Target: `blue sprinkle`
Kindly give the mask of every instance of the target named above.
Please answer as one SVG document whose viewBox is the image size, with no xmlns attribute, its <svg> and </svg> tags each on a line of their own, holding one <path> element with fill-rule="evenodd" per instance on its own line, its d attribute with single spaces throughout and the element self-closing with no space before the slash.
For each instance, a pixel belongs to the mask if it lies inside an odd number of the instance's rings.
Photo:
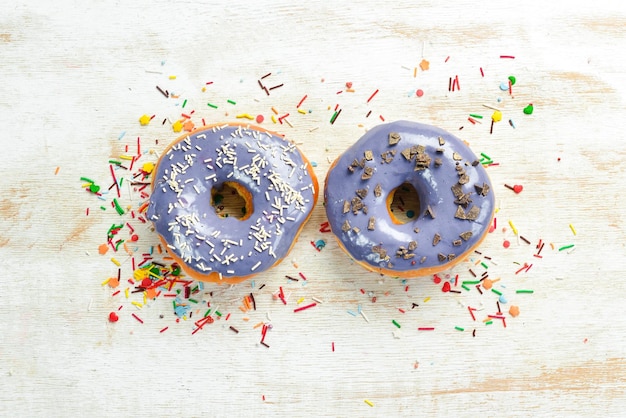
<svg viewBox="0 0 626 418">
<path fill-rule="evenodd" d="M 347 312 L 351 315 L 356 317 L 357 315 L 357 314 L 350 310 L 347 310 Z"/>
<path fill-rule="evenodd" d="M 508 91 L 509 89 L 508 83 L 502 82 L 500 85 L 500 89 L 503 91 Z"/>
<path fill-rule="evenodd" d="M 319 250 L 320 250 L 326 246 L 326 242 L 324 240 L 320 239 L 315 242 L 315 247 Z"/>
<path fill-rule="evenodd" d="M 499 302 L 505 304 L 508 302 L 504 295 L 500 295 L 499 298 Z"/>
<path fill-rule="evenodd" d="M 127 131 L 122 131 L 118 137 L 118 140 L 120 140 L 125 136 L 126 132 Z"/>
<path fill-rule="evenodd" d="M 315 161 L 311 161 L 310 163 L 312 167 L 317 167 L 317 163 Z"/>
<path fill-rule="evenodd" d="M 358 308 L 358 312 L 360 315 L 361 311 L 361 306 L 359 303 Z"/>
</svg>

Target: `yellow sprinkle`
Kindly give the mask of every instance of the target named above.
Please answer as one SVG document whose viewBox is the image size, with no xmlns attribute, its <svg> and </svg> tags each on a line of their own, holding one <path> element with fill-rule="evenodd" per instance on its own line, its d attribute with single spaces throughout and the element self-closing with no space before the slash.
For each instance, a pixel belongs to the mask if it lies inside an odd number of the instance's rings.
<svg viewBox="0 0 626 418">
<path fill-rule="evenodd" d="M 108 283 L 110 279 L 111 278 L 108 278 L 102 282 L 101 285 L 104 286 L 104 285 L 108 284 Z"/>
<path fill-rule="evenodd" d="M 374 405 L 374 403 L 366 399 L 363 401 L 371 407 L 375 406 Z"/>
<path fill-rule="evenodd" d="M 277 119 L 276 119 L 275 115 L 271 115 L 271 120 L 272 118 L 273 123 L 277 123 Z"/>
<path fill-rule="evenodd" d="M 492 114 L 492 119 L 494 122 L 498 122 L 502 120 L 502 115 L 501 111 L 497 110 Z"/>
<path fill-rule="evenodd" d="M 577 233 L 573 225 L 571 224 L 569 224 L 569 226 L 574 235 L 577 235 Z"/>
<path fill-rule="evenodd" d="M 84 183 L 82 186 L 82 188 L 85 188 L 89 187 L 94 183 Z"/>
<path fill-rule="evenodd" d="M 177 121 L 173 123 L 172 128 L 174 132 L 181 132 L 183 128 L 183 125 L 181 121 Z"/>
<path fill-rule="evenodd" d="M 114 258 L 111 258 L 111 261 L 119 267 L 120 266 L 121 266 L 120 262 Z"/>
<path fill-rule="evenodd" d="M 142 308 L 143 305 L 139 302 L 135 301 L 132 301 L 131 304 L 134 304 L 132 305 L 139 307 L 137 308 Z"/>
<path fill-rule="evenodd" d="M 143 304 L 145 305 L 147 302 L 147 292 L 144 292 L 143 295 Z"/>
<path fill-rule="evenodd" d="M 306 114 L 307 112 L 303 109 L 298 109 L 298 112 L 302 114 Z"/>
<path fill-rule="evenodd" d="M 144 126 L 149 124 L 151 119 L 151 117 L 145 114 L 139 118 L 140 125 Z"/>
<path fill-rule="evenodd" d="M 125 296 L 127 300 L 129 297 L 129 288 L 126 288 L 125 291 Z"/>
<path fill-rule="evenodd" d="M 206 91 L 206 88 L 204 87 L 202 87 L 201 91 L 204 92 Z"/>
<path fill-rule="evenodd" d="M 118 157 L 121 159 L 126 160 L 131 160 L 134 158 L 131 156 L 126 155 L 122 155 Z"/>
<path fill-rule="evenodd" d="M 176 79 L 176 75 L 171 75 L 170 74 L 169 79 L 172 80 Z"/>
<path fill-rule="evenodd" d="M 236 115 L 236 118 L 245 118 L 251 120 L 255 119 L 254 118 L 252 115 L 246 113 L 242 114 Z"/>
<path fill-rule="evenodd" d="M 297 300 L 297 304 L 298 304 L 302 303 L 305 299 L 306 298 L 302 297 L 301 298 Z"/>
<path fill-rule="evenodd" d="M 511 220 L 508 221 L 510 222 L 508 222 L 513 231 L 515 235 L 518 235 L 518 232 L 516 228 Z"/>
<path fill-rule="evenodd" d="M 427 297 L 424 299 L 424 303 L 428 302 L 431 298 L 432 297 Z"/>
</svg>

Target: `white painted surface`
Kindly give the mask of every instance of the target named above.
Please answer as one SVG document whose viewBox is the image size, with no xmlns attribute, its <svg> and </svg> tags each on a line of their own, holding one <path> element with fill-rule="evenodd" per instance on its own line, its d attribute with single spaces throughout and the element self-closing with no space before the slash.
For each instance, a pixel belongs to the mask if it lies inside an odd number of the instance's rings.
<svg viewBox="0 0 626 418">
<path fill-rule="evenodd" d="M 5 154 L 0 177 L 0 262 L 3 288 L 0 297 L 0 416 L 374 416 L 619 415 L 626 405 L 626 322 L 623 314 L 625 261 L 623 163 L 626 158 L 623 129 L 626 82 L 625 39 L 626 10 L 617 2 L 578 3 L 567 7 L 532 1 L 519 5 L 473 2 L 399 2 L 383 7 L 377 2 L 345 5 L 329 2 L 255 4 L 143 1 L 128 2 L 22 2 L 5 6 L 0 21 L 0 123 Z M 507 326 L 482 324 L 483 314 L 494 310 L 495 295 L 464 291 L 456 298 L 426 278 L 404 282 L 364 272 L 341 253 L 329 235 L 317 231 L 325 218 L 321 201 L 286 262 L 254 281 L 233 287 L 207 286 L 213 303 L 231 319 L 215 323 L 192 336 L 192 321 L 175 322 L 170 301 L 160 298 L 140 310 L 99 284 L 117 271 L 108 256 L 96 254 L 109 226 L 120 219 L 113 210 L 99 211 L 100 202 L 81 190 L 81 175 L 109 183 L 107 160 L 124 154 L 124 145 L 141 135 L 145 149 L 160 149 L 177 136 L 159 121 L 178 117 L 183 98 L 207 123 L 234 120 L 237 113 L 264 114 L 269 128 L 272 105 L 293 124 L 273 127 L 300 143 L 322 183 L 330 161 L 379 120 L 412 119 L 440 126 L 465 138 L 477 153 L 485 152 L 501 165 L 488 168 L 501 206 L 497 228 L 480 250 L 498 264 L 489 266 L 490 277 L 499 277 L 510 302 L 520 306 L 521 316 L 507 319 Z M 504 117 L 490 136 L 488 123 L 473 125 L 466 120 L 469 113 L 491 114 L 482 104 L 495 104 L 499 96 Z M 285 86 L 266 96 L 255 81 L 266 72 Z M 260 330 L 252 327 L 271 315 L 270 349 L 258 345 Z M 532 257 L 539 238 L 557 247 L 575 243 L 574 252 L 543 249 L 543 259 Z M 325 303 L 294 314 L 298 298 L 320 297 Z M 255 292 L 258 310 L 244 314 L 238 308 L 247 293 Z M 497 88 L 510 74 L 517 77 L 512 98 Z M 509 219 L 533 245 L 518 244 L 507 227 Z M 485 309 L 474 323 L 462 304 L 476 306 L 483 301 Z M 165 99 L 154 89 L 157 84 L 181 94 L 180 100 Z M 289 295 L 287 307 L 270 297 L 282 285 Z M 140 234 L 142 249 L 156 243 L 156 237 L 145 229 Z M 448 77 L 459 74 L 461 91 L 447 92 Z M 470 280 L 469 261 L 449 272 Z M 136 120 L 144 113 L 158 115 L 148 127 L 141 127 Z M 307 276 L 306 286 L 282 278 L 300 272 Z M 308 114 L 299 114 L 294 107 L 306 93 Z M 106 316 L 122 305 L 119 323 L 109 324 Z M 346 313 L 361 305 L 370 322 Z M 431 69 L 412 74 L 424 54 Z M 503 183 L 525 185 L 519 196 L 503 187 Z M 333 126 L 328 121 L 337 102 L 343 110 Z M 329 242 L 319 253 L 308 242 L 322 238 Z M 523 262 L 534 263 L 527 273 L 514 274 Z M 536 109 L 531 117 L 521 111 L 531 101 Z M 513 293 L 518 288 L 534 289 L 532 296 Z M 355 92 L 336 94 L 352 81 Z M 435 326 L 435 332 L 417 332 L 418 326 Z M 371 291 L 377 298 L 375 304 L 359 290 Z M 129 315 L 133 311 L 144 320 L 143 326 Z M 424 98 L 414 97 L 415 88 L 424 89 Z M 513 242 L 508 250 L 501 245 L 505 238 Z"/>
</svg>

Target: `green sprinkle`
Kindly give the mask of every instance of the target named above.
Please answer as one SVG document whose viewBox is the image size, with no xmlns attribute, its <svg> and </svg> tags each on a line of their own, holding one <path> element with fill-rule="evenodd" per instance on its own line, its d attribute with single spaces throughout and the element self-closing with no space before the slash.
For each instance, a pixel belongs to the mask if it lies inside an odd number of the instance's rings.
<svg viewBox="0 0 626 418">
<path fill-rule="evenodd" d="M 118 251 L 119 246 L 125 241 L 123 240 L 119 240 L 115 245 L 115 250 Z"/>
<path fill-rule="evenodd" d="M 173 309 L 176 310 L 177 304 L 176 306 L 176 301 L 174 300 L 172 301 L 173 305 Z"/>
<path fill-rule="evenodd" d="M 204 317 L 206 317 L 210 314 L 211 310 L 212 309 L 208 309 L 203 316 Z"/>
<path fill-rule="evenodd" d="M 336 110 L 330 120 L 330 122 L 332 125 L 337 117 L 338 113 Z"/>
<path fill-rule="evenodd" d="M 570 245 L 563 246 L 558 249 L 558 251 L 561 251 L 574 247 L 574 244 L 570 244 Z"/>
<path fill-rule="evenodd" d="M 119 215 L 123 215 L 124 214 L 124 210 L 123 209 L 119 204 L 119 203 L 116 198 L 113 199 L 114 205 L 116 210 Z"/>
<path fill-rule="evenodd" d="M 124 177 L 120 178 L 119 185 L 121 188 L 124 178 L 122 178 Z"/>
<path fill-rule="evenodd" d="M 486 269 L 488 269 L 488 265 L 487 265 L 483 262 L 479 263 Z"/>
<path fill-rule="evenodd" d="M 455 329 L 459 331 L 464 331 L 464 328 L 463 327 L 455 326 Z"/>
<path fill-rule="evenodd" d="M 208 106 L 212 108 L 217 109 L 218 107 L 219 106 L 209 103 L 207 103 Z"/>
<path fill-rule="evenodd" d="M 229 99 L 227 101 L 229 104 L 236 105 L 236 102 Z"/>
<path fill-rule="evenodd" d="M 478 280 L 474 281 L 463 281 L 462 284 L 467 285 L 473 285 L 478 284 L 481 282 Z"/>
<path fill-rule="evenodd" d="M 187 299 L 190 301 L 188 302 L 195 303 L 196 303 L 197 305 L 198 301 L 194 299 L 189 298 L 191 299 Z"/>
<path fill-rule="evenodd" d="M 464 284 L 463 283 L 461 287 L 466 290 L 469 291 L 470 291 L 470 288 L 468 287 Z"/>
<path fill-rule="evenodd" d="M 187 100 L 188 99 L 185 99 L 182 105 L 182 109 L 183 108 L 186 106 Z"/>
<path fill-rule="evenodd" d="M 468 116 L 480 119 L 484 118 L 483 117 L 482 115 L 475 114 L 471 114 Z"/>
<path fill-rule="evenodd" d="M 516 293 L 521 294 L 530 294 L 534 293 L 534 290 L 522 289 L 521 290 L 517 290 Z"/>
<path fill-rule="evenodd" d="M 392 320 L 392 322 L 397 328 L 401 328 L 401 326 L 396 320 Z"/>
<path fill-rule="evenodd" d="M 106 211 L 106 207 L 102 206 L 100 206 L 100 209 L 104 211 Z"/>
<path fill-rule="evenodd" d="M 487 160 L 491 160 L 491 157 L 490 157 L 484 153 L 481 152 L 481 156 L 485 158 Z"/>
<path fill-rule="evenodd" d="M 490 320 L 486 322 L 485 321 L 485 325 L 490 325 L 494 322 Z"/>
<path fill-rule="evenodd" d="M 215 311 L 215 314 L 220 317 L 222 316 L 222 313 L 218 311 Z"/>
<path fill-rule="evenodd" d="M 81 177 L 80 180 L 84 182 L 93 183 L 91 184 L 95 183 L 94 181 L 90 179 L 85 177 Z"/>
<path fill-rule="evenodd" d="M 123 164 L 119 161 L 115 160 L 109 160 L 108 162 L 111 164 L 119 165 Z"/>
<path fill-rule="evenodd" d="M 502 293 L 496 289 L 494 288 L 490 289 L 492 290 L 492 292 L 500 296 L 502 295 Z"/>
</svg>

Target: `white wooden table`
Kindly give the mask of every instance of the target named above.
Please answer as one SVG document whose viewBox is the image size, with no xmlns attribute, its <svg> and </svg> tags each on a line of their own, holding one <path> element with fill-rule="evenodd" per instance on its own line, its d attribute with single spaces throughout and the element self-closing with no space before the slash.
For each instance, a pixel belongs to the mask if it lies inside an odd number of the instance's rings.
<svg viewBox="0 0 626 418">
<path fill-rule="evenodd" d="M 262 2 L 250 6 L 227 2 L 77 2 L 62 0 L 55 2 L 17 2 L 4 6 L 0 22 L 0 122 L 4 159 L 0 179 L 0 262 L 3 288 L 0 295 L 0 416 L 500 416 L 618 416 L 626 406 L 626 363 L 624 195 L 626 64 L 626 8 L 618 2 L 578 2 L 565 6 L 528 0 L 524 5 L 399 1 L 384 7 L 371 0 L 360 5 L 331 2 Z M 444 293 L 431 277 L 404 281 L 368 273 L 350 262 L 328 233 L 318 231 L 325 218 L 321 199 L 290 256 L 278 267 L 236 287 L 206 285 L 190 318 L 176 320 L 171 301 L 162 296 L 143 305 L 140 294 L 123 295 L 133 271 L 127 253 L 113 254 L 121 264 L 120 294 L 102 282 L 118 273 L 111 254 L 97 254 L 111 224 L 123 221 L 135 226 L 140 239 L 132 247 L 138 255 L 157 243 L 156 234 L 127 214 L 121 217 L 110 206 L 112 193 L 102 201 L 82 190 L 84 176 L 106 187 L 111 183 L 108 160 L 118 159 L 141 138 L 143 162 L 152 160 L 176 135 L 169 124 L 192 109 L 195 124 L 235 121 L 238 114 L 265 115 L 262 125 L 290 136 L 316 165 L 321 184 L 331 161 L 368 129 L 384 120 L 409 119 L 437 125 L 458 135 L 498 164 L 488 167 L 499 205 L 498 225 L 477 254 L 447 273 L 471 281 L 470 268 L 502 279 L 493 286 L 505 296 L 506 329 L 498 318 L 489 326 L 482 320 L 496 311 L 496 293 L 456 287 L 461 293 Z M 224 316 L 192 335 L 209 302 Z M 137 209 L 142 199 L 123 188 L 122 205 Z M 257 311 L 241 312 L 242 297 L 254 293 Z M 503 118 L 489 134 L 492 110 L 484 104 L 502 109 Z M 283 85 L 266 95 L 256 81 L 269 72 L 266 85 Z M 287 294 L 287 306 L 271 296 L 281 285 Z M 499 88 L 511 75 L 517 79 L 510 93 Z M 313 308 L 293 313 L 314 298 L 324 301 Z M 460 90 L 448 91 L 449 78 L 458 76 Z M 263 347 L 259 323 L 271 324 Z M 157 85 L 180 97 L 167 99 L 155 89 Z M 289 122 L 272 124 L 273 108 Z M 139 126 L 141 115 L 156 115 L 148 126 Z M 309 242 L 322 239 L 327 244 L 319 253 Z M 507 315 L 510 304 L 521 308 L 517 318 Z M 528 245 L 515 236 L 508 221 L 529 241 Z M 308 279 L 295 282 L 283 277 L 300 273 Z M 343 111 L 333 124 L 329 123 L 336 105 Z M 539 239 L 546 243 L 539 258 L 534 256 Z M 524 185 L 519 195 L 503 185 Z M 535 106 L 532 116 L 522 113 L 529 102 Z M 109 323 L 109 312 L 118 312 L 119 322 Z M 303 115 L 295 107 L 306 94 Z M 430 63 L 426 72 L 419 67 L 423 58 Z M 476 307 L 474 322 L 466 306 Z M 485 117 L 470 122 L 470 113 Z M 533 267 L 515 274 L 526 263 Z"/>
</svg>

